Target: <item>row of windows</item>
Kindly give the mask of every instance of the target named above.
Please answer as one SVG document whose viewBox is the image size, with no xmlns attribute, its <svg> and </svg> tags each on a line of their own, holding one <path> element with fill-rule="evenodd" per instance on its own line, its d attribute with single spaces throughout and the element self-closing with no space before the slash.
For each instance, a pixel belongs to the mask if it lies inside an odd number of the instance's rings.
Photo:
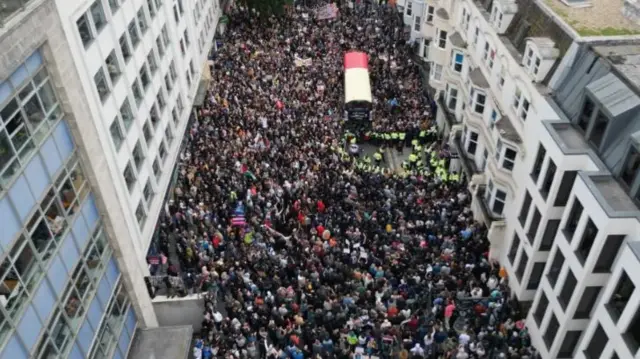
<svg viewBox="0 0 640 359">
<path fill-rule="evenodd" d="M 63 115 L 62 109 L 53 89 L 53 85 L 46 70 L 42 65 L 42 60 L 38 52 L 36 53 L 12 75 L 12 80 L 0 84 L 2 95 L 8 94 L 5 103 L 0 105 L 0 192 L 6 189 L 11 182 L 27 164 L 35 151 L 44 141 Z"/>
<path fill-rule="evenodd" d="M 0 325 L 1 339 L 7 334 L 10 326 L 8 320 L 17 320 L 43 277 L 49 262 L 66 237 L 82 204 L 90 192 L 89 185 L 75 155 L 73 155 L 58 176 L 54 184 L 46 192 L 45 196 L 26 223 L 24 230 L 13 244 L 3 260 L 0 269 L 0 281 L 2 285 L 0 300 L 7 315 L 1 313 Z"/>
<path fill-rule="evenodd" d="M 175 136 L 169 122 L 165 127 L 164 136 L 159 140 L 158 155 L 154 160 L 152 165 L 152 169 L 157 183 L 159 184 L 162 174 L 162 169 L 167 162 L 168 150 L 174 144 Z M 134 188 L 138 180 L 137 175 L 142 167 L 145 160 L 145 154 L 139 140 L 133 151 L 132 156 L 133 160 L 128 163 L 123 172 L 123 177 L 127 186 L 130 191 Z M 136 209 L 135 215 L 140 227 L 143 228 L 146 222 L 148 212 L 155 196 L 155 192 L 153 187 L 149 178 L 143 188 L 143 197 L 140 201 Z M 172 114 L 173 124 L 177 129 L 180 124 L 180 117 L 184 114 L 185 108 L 181 97 L 178 97 L 177 104 L 172 110 Z"/>
<path fill-rule="evenodd" d="M 635 289 L 635 285 L 623 269 L 614 291 L 604 306 L 609 313 L 614 324 L 618 322 L 630 299 Z M 573 317 L 575 319 L 587 319 L 591 317 L 591 313 L 603 287 L 599 286 L 585 288 Z M 640 313 L 637 309 L 626 330 L 622 330 L 622 338 L 633 357 L 637 354 L 640 348 Z M 600 358 L 609 338 L 603 327 L 599 323 L 584 353 L 589 358 Z M 572 358 L 583 331 L 568 331 L 560 349 L 558 358 Z M 565 310 L 571 298 L 576 285 L 575 277 L 570 270 L 560 293 L 559 302 Z M 551 347 L 557 334 L 559 323 L 556 316 L 552 311 L 543 339 L 547 347 Z M 544 291 L 542 291 L 536 308 L 533 313 L 533 318 L 540 327 L 549 305 L 549 301 Z"/>
<path fill-rule="evenodd" d="M 494 156 L 499 169 L 500 168 L 510 172 L 514 170 L 517 155 L 517 151 L 504 143 L 501 139 L 497 139 L 496 148 Z M 464 130 L 466 142 L 465 148 L 464 148 L 467 154 L 475 156 L 477 149 L 479 136 L 477 132 L 471 131 L 465 126 Z M 484 167 L 486 164 L 486 158 L 488 154 L 488 151 L 485 147 L 485 152 L 481 170 L 484 171 Z"/>
<path fill-rule="evenodd" d="M 121 280 L 120 280 L 117 285 L 113 295 L 108 305 L 101 323 L 96 335 L 96 339 L 94 342 L 88 358 L 93 359 L 103 359 L 110 358 L 112 353 L 116 346 L 125 321 L 126 315 L 130 306 L 130 303 Z"/>
<path fill-rule="evenodd" d="M 531 106 L 530 100 L 525 95 L 521 88 L 516 86 L 511 103 L 511 108 L 517 117 L 524 121 L 528 118 L 528 114 Z M 494 47 L 487 41 L 485 41 L 481 57 L 489 73 L 493 73 L 494 66 L 497 53 Z M 454 72 L 461 73 L 464 57 L 462 51 L 455 51 L 451 53 L 451 66 Z M 436 34 L 435 39 L 436 43 L 436 47 L 443 50 L 447 48 L 448 38 L 448 34 L 446 30 L 436 29 Z M 498 88 L 503 89 L 505 82 L 506 70 L 503 65 L 497 75 Z M 472 99 L 473 103 L 481 103 L 481 106 L 471 106 L 475 112 L 480 114 L 484 112 L 484 100 L 478 101 Z M 478 47 L 480 31 L 479 27 L 475 27 L 473 35 L 473 45 Z M 441 81 L 441 66 L 439 67 L 440 73 L 432 70 L 432 74 L 431 78 L 436 81 Z M 535 55 L 531 52 L 530 61 L 536 63 Z M 463 9 L 463 20 L 469 18 L 469 15 L 464 13 L 467 10 Z M 463 24 L 463 28 L 468 28 L 468 24 Z M 539 59 L 537 65 L 539 68 Z"/>
<path fill-rule="evenodd" d="M 107 242 L 106 235 L 100 225 L 95 231 L 80 260 L 74 269 L 71 277 L 64 291 L 60 301 L 56 307 L 47 327 L 43 333 L 37 346 L 35 358 L 41 358 L 64 357 L 70 349 L 92 301 L 100 280 L 106 269 L 111 254 L 111 250 Z"/>
</svg>

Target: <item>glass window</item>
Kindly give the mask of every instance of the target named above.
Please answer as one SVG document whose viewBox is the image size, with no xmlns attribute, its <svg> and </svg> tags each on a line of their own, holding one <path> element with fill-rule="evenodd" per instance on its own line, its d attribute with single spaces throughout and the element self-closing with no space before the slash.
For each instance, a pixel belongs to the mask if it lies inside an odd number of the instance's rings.
<svg viewBox="0 0 640 359">
<path fill-rule="evenodd" d="M 631 146 L 628 153 L 620 173 L 620 176 L 623 181 L 629 188 L 632 187 L 633 183 L 640 168 L 640 154 L 637 149 L 633 146 Z"/>
<path fill-rule="evenodd" d="M 183 35 L 185 40 L 186 46 L 187 47 L 191 46 L 190 45 L 190 40 L 188 32 L 189 31 L 185 29 Z"/>
<path fill-rule="evenodd" d="M 176 83 L 175 82 L 177 78 L 177 73 L 174 62 L 172 60 L 169 67 L 172 82 Z"/>
<path fill-rule="evenodd" d="M 150 143 L 153 136 L 153 132 L 150 124 L 148 119 L 143 126 L 143 132 L 145 140 L 147 143 L 148 144 Z"/>
<path fill-rule="evenodd" d="M 157 157 L 153 163 L 152 167 L 154 175 L 158 181 L 160 179 L 161 171 L 161 167 Z"/>
<path fill-rule="evenodd" d="M 179 112 L 182 113 L 184 110 L 184 106 L 181 95 L 180 97 L 179 95 L 177 99 L 177 104 Z"/>
<path fill-rule="evenodd" d="M 97 72 L 94 76 L 95 85 L 100 98 L 103 103 L 108 97 L 110 93 L 110 89 L 105 76 L 104 70 L 101 66 Z"/>
<path fill-rule="evenodd" d="M 13 147 L 8 135 L 3 128 L 0 132 L 0 173 L 2 173 L 2 177 L 0 179 L 0 188 L 4 188 L 2 185 L 10 181 L 17 172 L 19 166 L 19 162 L 17 158 L 17 154 Z"/>
<path fill-rule="evenodd" d="M 57 308 L 48 330 L 48 334 L 51 338 L 51 343 L 47 343 L 41 355 L 41 358 L 47 358 L 59 357 L 54 353 L 64 353 L 69 347 L 73 340 L 73 334 L 72 330 L 64 316 L 62 314 Z M 48 340 L 50 338 L 44 338 Z"/>
<path fill-rule="evenodd" d="M 167 124 L 167 126 L 165 130 L 165 135 L 167 143 L 169 146 L 170 147 L 173 142 L 174 138 L 174 137 L 173 133 L 169 124 Z"/>
<path fill-rule="evenodd" d="M 156 10 L 154 4 L 153 5 L 153 0 L 147 0 L 147 5 L 149 12 L 150 16 L 152 19 L 154 18 L 156 14 Z"/>
<path fill-rule="evenodd" d="M 106 60 L 106 65 L 112 84 L 115 84 L 119 78 L 121 73 L 120 66 L 119 66 L 115 50 L 112 50 Z"/>
<path fill-rule="evenodd" d="M 177 126 L 179 122 L 179 118 L 178 113 L 176 108 L 174 107 L 172 110 L 172 118 L 175 125 Z"/>
<path fill-rule="evenodd" d="M 128 163 L 123 173 L 123 176 L 127 185 L 128 189 L 131 191 L 136 181 L 136 177 L 131 165 L 131 163 Z"/>
<path fill-rule="evenodd" d="M 134 49 L 137 46 L 140 41 L 140 36 L 139 31 L 136 25 L 136 19 L 132 19 L 128 26 L 128 31 L 131 43 Z"/>
<path fill-rule="evenodd" d="M 582 111 L 578 119 L 577 125 L 582 131 L 586 133 L 590 121 L 594 112 L 595 107 L 593 102 L 587 97 L 585 97 Z"/>
<path fill-rule="evenodd" d="M 94 231 L 91 239 L 84 252 L 83 257 L 86 265 L 86 269 L 93 283 L 98 283 L 99 279 L 108 259 L 107 254 L 111 254 L 108 248 L 106 235 L 101 225 L 98 225 Z"/>
<path fill-rule="evenodd" d="M 163 42 L 165 48 L 169 46 L 170 41 L 166 25 L 164 25 L 161 31 Z"/>
<path fill-rule="evenodd" d="M 148 179 L 143 191 L 143 193 L 147 206 L 150 206 L 153 200 L 155 194 L 151 185 L 150 179 Z"/>
<path fill-rule="evenodd" d="M 52 187 L 48 192 L 41 204 L 41 209 L 44 215 L 44 219 L 47 226 L 56 241 L 61 241 L 66 231 L 68 224 L 62 204 L 56 194 L 55 190 Z M 36 248 L 45 248 L 45 243 L 40 243 L 36 242 Z M 62 175 L 64 175 L 64 171 Z"/>
<path fill-rule="evenodd" d="M 143 35 L 145 34 L 148 28 L 147 20 L 144 12 L 144 8 L 143 6 L 138 10 L 137 15 L 138 24 L 141 34 Z"/>
<path fill-rule="evenodd" d="M 190 87 L 192 83 L 191 75 L 190 74 L 188 70 L 187 69 L 185 76 L 187 81 L 188 87 Z"/>
<path fill-rule="evenodd" d="M 132 110 L 130 105 L 128 99 L 125 99 L 120 109 L 120 114 L 126 130 L 128 131 L 128 130 L 133 122 L 134 118 Z"/>
<path fill-rule="evenodd" d="M 44 108 L 46 112 L 50 112 L 53 108 L 57 106 L 57 102 L 55 94 L 51 85 L 50 81 L 46 81 L 48 82 L 43 83 L 40 88 L 38 92 L 41 101 Z M 46 72 L 43 76 L 47 76 Z"/>
<path fill-rule="evenodd" d="M 0 117 L 5 121 L 5 129 L 8 133 L 12 144 L 20 159 L 25 160 L 28 156 L 35 148 L 35 144 L 33 143 L 33 139 L 30 135 L 25 117 L 22 111 L 20 109 L 16 98 L 7 104 L 4 109 L 0 111 Z"/>
<path fill-rule="evenodd" d="M 103 321 L 96 337 L 93 348 L 89 357 L 91 359 L 105 359 L 109 358 L 110 353 L 117 343 L 117 339 L 108 321 Z"/>
<path fill-rule="evenodd" d="M 182 0 L 178 0 L 178 4 L 179 10 L 181 15 L 185 14 L 184 13 L 183 1 Z"/>
<path fill-rule="evenodd" d="M 0 277 L 2 282 L 0 285 L 0 304 L 3 305 L 9 316 L 15 319 L 20 315 L 24 307 L 28 302 L 29 291 L 33 291 L 36 285 L 44 273 L 38 262 L 35 250 L 32 243 L 26 237 L 21 235 L 14 244 L 10 252 L 5 258 L 0 266 Z"/>
<path fill-rule="evenodd" d="M 78 163 L 76 157 L 76 163 L 72 166 L 67 167 L 70 168 L 69 173 L 69 178 L 72 184 L 79 202 L 81 204 L 89 193 L 89 186 L 85 176 L 79 162 Z"/>
<path fill-rule="evenodd" d="M 140 201 L 137 208 L 135 213 L 137 221 L 138 221 L 140 228 L 143 228 L 146 221 L 146 217 L 147 217 L 142 201 Z"/>
<path fill-rule="evenodd" d="M 164 46 L 162 42 L 160 37 L 159 36 L 156 40 L 156 45 L 158 49 L 159 57 L 162 59 L 164 57 L 165 51 Z"/>
<path fill-rule="evenodd" d="M 79 209 L 78 197 L 75 192 L 74 187 L 70 178 L 66 176 L 66 172 L 63 172 L 60 177 L 56 182 L 57 192 L 62 203 L 62 207 L 63 207 L 66 213 L 70 215 L 76 213 Z"/>
<path fill-rule="evenodd" d="M 154 75 L 156 72 L 158 68 L 158 67 L 155 56 L 153 50 L 151 50 L 148 55 L 147 57 L 147 61 L 149 68 L 151 74 Z"/>
<path fill-rule="evenodd" d="M 88 47 L 92 42 L 94 38 L 93 34 L 90 27 L 87 14 L 85 13 L 77 20 L 76 25 L 82 41 L 85 47 Z"/>
<path fill-rule="evenodd" d="M 119 45 L 124 59 L 126 64 L 131 58 L 132 54 L 126 34 L 124 34 L 120 37 L 119 41 Z"/>
<path fill-rule="evenodd" d="M 117 117 L 115 117 L 110 127 L 110 132 L 112 140 L 116 149 L 118 152 L 124 140 L 124 136 L 120 127 L 120 125 Z"/>
<path fill-rule="evenodd" d="M 156 105 L 154 105 L 151 107 L 150 116 L 151 122 L 154 128 L 154 129 L 158 128 L 158 124 L 160 123 L 160 118 Z"/>
<path fill-rule="evenodd" d="M 175 4 L 173 8 L 174 19 L 176 23 L 178 23 L 180 18 L 178 12 L 177 7 Z"/>
<path fill-rule="evenodd" d="M 192 59 L 189 64 L 189 71 L 192 77 L 194 76 L 195 71 L 195 67 Z"/>
<path fill-rule="evenodd" d="M 143 88 L 146 90 L 150 84 L 151 81 L 150 80 L 149 74 L 146 66 L 143 64 L 139 71 L 139 75 L 142 83 Z"/>
<path fill-rule="evenodd" d="M 97 0 L 91 6 L 90 10 L 93 20 L 94 25 L 98 33 L 104 28 L 106 24 L 106 20 L 101 0 Z"/>
<path fill-rule="evenodd" d="M 635 289 L 635 285 L 626 272 L 623 270 L 618 280 L 615 291 L 611 296 L 606 306 L 615 324 L 616 323 L 624 311 L 632 296 Z"/>
<path fill-rule="evenodd" d="M 116 13 L 120 6 L 119 4 L 119 0 L 108 0 L 108 1 L 112 14 L 114 14 Z"/>
<path fill-rule="evenodd" d="M 164 163 L 164 162 L 166 158 L 167 153 L 166 152 L 166 147 L 163 140 L 162 142 L 161 140 L 159 148 L 159 155 L 162 162 Z"/>
<path fill-rule="evenodd" d="M 164 77 L 165 85 L 168 93 L 171 93 L 173 88 L 173 87 L 169 74 L 166 74 Z"/>
<path fill-rule="evenodd" d="M 496 189 L 496 192 L 494 202 L 492 207 L 492 211 L 497 214 L 502 215 L 505 204 L 506 198 L 506 193 L 500 189 Z"/>
<path fill-rule="evenodd" d="M 181 40 L 180 38 L 180 46 L 181 52 L 183 56 L 186 55 L 186 48 L 183 37 Z"/>
<path fill-rule="evenodd" d="M 45 118 L 46 117 L 45 110 L 38 96 L 34 93 L 31 97 L 22 102 L 22 104 L 26 120 L 26 125 L 29 131 L 33 136 L 37 143 L 40 143 L 45 137 L 48 126 L 41 126 L 46 123 Z"/>
<path fill-rule="evenodd" d="M 137 105 L 140 106 L 140 104 L 143 100 L 143 93 L 139 84 L 139 82 L 137 78 L 136 78 L 132 84 L 131 86 L 135 100 Z"/>
<path fill-rule="evenodd" d="M 162 92 L 162 90 L 161 88 L 157 94 L 156 99 L 156 100 L 161 113 L 162 113 L 166 106 L 166 102 L 164 96 Z"/>
<path fill-rule="evenodd" d="M 598 111 L 593 125 L 589 135 L 589 139 L 592 144 L 596 147 L 600 147 L 602 141 L 609 122 L 609 118 L 601 111 Z"/>
<path fill-rule="evenodd" d="M 144 153 L 142 147 L 140 143 L 140 141 L 139 140 L 136 144 L 132 153 L 132 156 L 137 169 L 138 168 L 139 171 L 145 159 Z"/>
</svg>

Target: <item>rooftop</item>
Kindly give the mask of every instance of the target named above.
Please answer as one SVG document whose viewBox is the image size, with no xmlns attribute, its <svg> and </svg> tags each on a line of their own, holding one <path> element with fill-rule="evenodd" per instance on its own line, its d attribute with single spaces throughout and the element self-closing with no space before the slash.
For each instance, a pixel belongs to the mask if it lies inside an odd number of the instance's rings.
<svg viewBox="0 0 640 359">
<path fill-rule="evenodd" d="M 191 346 L 193 331 L 193 326 L 176 326 L 174 327 L 162 327 L 150 329 L 138 329 L 135 336 L 129 353 L 128 358 L 133 359 L 185 359 L 190 358 Z"/>
<path fill-rule="evenodd" d="M 588 151 L 590 147 L 584 138 L 582 134 L 575 129 L 571 124 L 567 123 L 555 123 L 551 125 L 555 130 L 558 136 L 561 140 L 561 146 L 567 147 L 565 149 L 574 152 L 584 152 Z"/>
<path fill-rule="evenodd" d="M 640 84 L 640 42 L 635 43 L 614 45 L 593 46 L 592 49 L 599 55 L 607 59 L 614 68 L 621 74 L 628 79 L 628 82 L 637 89 Z"/>
<path fill-rule="evenodd" d="M 603 176 L 599 175 L 594 176 L 590 176 L 590 178 L 593 183 L 611 209 L 617 212 L 633 212 L 636 216 L 639 210 L 633 201 L 612 176 L 606 175 Z"/>
<path fill-rule="evenodd" d="M 549 8 L 582 36 L 616 36 L 640 34 L 640 26 L 623 15 L 622 11 L 624 4 L 624 0 L 590 0 L 591 6 L 585 7 L 571 7 L 566 5 L 560 0 L 544 0 L 544 2 Z"/>
</svg>

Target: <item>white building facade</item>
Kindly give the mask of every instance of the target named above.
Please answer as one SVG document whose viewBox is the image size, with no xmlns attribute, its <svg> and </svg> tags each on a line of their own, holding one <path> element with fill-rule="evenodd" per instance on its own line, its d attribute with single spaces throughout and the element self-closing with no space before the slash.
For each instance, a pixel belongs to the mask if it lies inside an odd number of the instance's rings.
<svg viewBox="0 0 640 359">
<path fill-rule="evenodd" d="M 638 87 L 625 74 L 625 67 L 612 71 L 622 59 L 629 61 L 638 51 L 631 50 L 629 44 L 638 45 L 638 38 L 582 38 L 546 5 L 538 0 L 450 1 L 427 0 L 419 3 L 424 13 L 408 16 L 406 10 L 414 7 L 406 0 L 402 8 L 405 24 L 413 29 L 420 20 L 421 35 L 412 35 L 410 40 L 416 42 L 417 53 L 430 67 L 429 79 L 438 107 L 436 119 L 439 129 L 446 134 L 452 147 L 461 157 L 473 198 L 472 208 L 477 219 L 488 225 L 492 256 L 508 271 L 511 290 L 529 311 L 526 319 L 533 343 L 542 358 L 640 358 L 640 291 L 633 270 L 640 269 L 638 189 L 637 177 L 640 160 L 635 142 L 637 115 L 640 103 Z M 606 44 L 612 48 L 599 49 L 600 44 Z"/>
<path fill-rule="evenodd" d="M 202 78 L 209 78 L 207 62 L 221 10 L 218 0 L 92 0 L 11 0 L 0 5 L 0 47 L 5 50 L 0 57 L 0 246 L 2 292 L 0 299 L 0 358 L 125 358 L 137 328 L 156 328 L 159 324 L 143 279 L 149 274 L 146 260 L 147 251 L 180 148 Z"/>
</svg>

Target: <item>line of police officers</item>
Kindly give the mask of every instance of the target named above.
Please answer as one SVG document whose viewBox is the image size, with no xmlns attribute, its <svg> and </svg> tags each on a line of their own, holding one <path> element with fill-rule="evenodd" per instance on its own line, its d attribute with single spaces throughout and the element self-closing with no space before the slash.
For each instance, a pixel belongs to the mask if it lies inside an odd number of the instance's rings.
<svg viewBox="0 0 640 359">
<path fill-rule="evenodd" d="M 441 179 L 442 182 L 457 182 L 461 180 L 459 172 L 448 172 L 449 163 L 449 159 L 445 157 L 440 157 L 433 147 L 437 140 L 437 128 L 433 126 L 426 130 L 422 130 L 415 136 L 402 132 L 383 133 L 370 131 L 365 134 L 365 140 L 373 144 L 378 146 L 378 150 L 372 155 L 374 163 L 369 155 L 364 155 L 362 159 L 356 161 L 356 168 L 363 171 L 375 173 L 387 174 L 391 174 L 392 170 L 381 165 L 384 160 L 384 153 L 387 146 L 392 147 L 396 147 L 401 153 L 406 145 L 410 144 L 412 148 L 412 152 L 406 160 L 402 164 L 403 171 L 399 176 L 406 177 L 412 175 L 414 176 L 419 175 L 423 176 L 432 172 Z M 353 134 L 346 132 L 344 138 L 349 146 L 349 152 L 354 155 L 353 151 L 358 152 L 357 137 Z M 338 148 L 344 162 L 351 160 L 350 154 L 342 148 Z M 432 144 L 426 147 L 427 142 Z M 426 162 L 430 166 L 425 166 Z M 357 153 L 354 157 L 358 158 Z"/>
</svg>

